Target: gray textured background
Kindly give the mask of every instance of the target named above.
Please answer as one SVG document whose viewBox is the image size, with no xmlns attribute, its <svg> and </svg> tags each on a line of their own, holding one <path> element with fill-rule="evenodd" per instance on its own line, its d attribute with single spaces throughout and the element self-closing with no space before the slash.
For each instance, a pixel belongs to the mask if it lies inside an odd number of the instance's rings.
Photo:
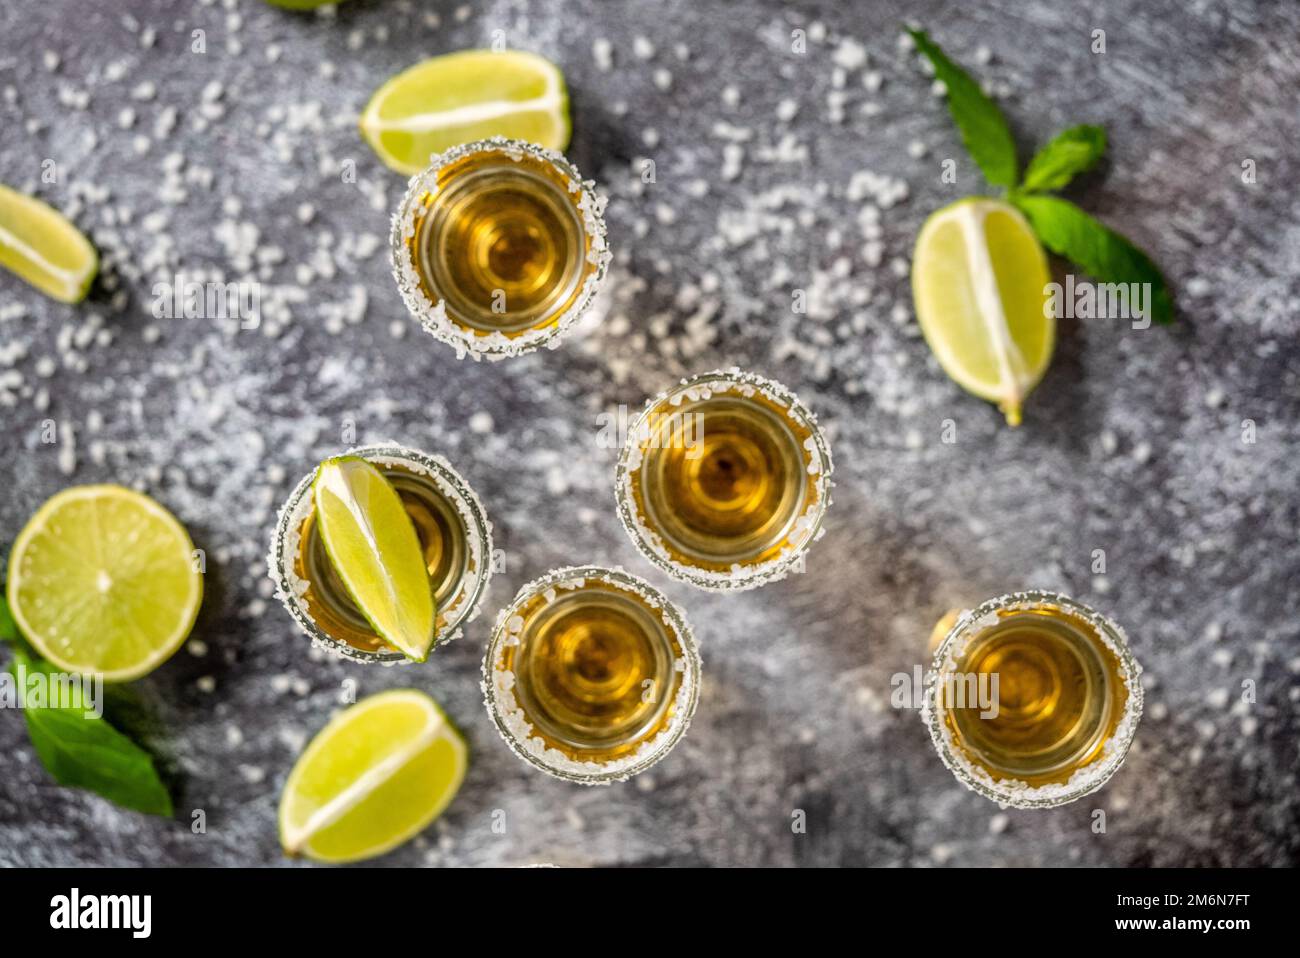
<svg viewBox="0 0 1300 958">
<path fill-rule="evenodd" d="M 966 4 L 488 2 L 471 5 L 353 0 L 328 20 L 253 3 L 11 1 L 0 5 L 0 179 L 71 211 L 110 261 L 91 302 L 67 308 L 0 274 L 0 539 L 10 539 L 46 496 L 74 481 L 139 484 L 176 512 L 211 558 L 197 640 L 137 687 L 145 709 L 134 717 L 174 784 L 177 820 L 145 819 L 51 784 L 28 745 L 20 715 L 0 713 L 0 864 L 281 863 L 273 819 L 279 790 L 302 743 L 325 723 L 348 677 L 365 693 L 410 683 L 434 693 L 470 737 L 474 760 L 462 792 L 433 830 L 383 861 L 394 864 L 1296 864 L 1300 620 L 1296 453 L 1300 404 L 1300 195 L 1296 188 L 1300 10 L 1293 4 L 1184 3 Z M 491 43 L 495 32 L 562 65 L 570 84 L 575 132 L 569 155 L 608 192 L 614 265 L 605 321 L 554 351 L 496 365 L 464 363 L 405 319 L 380 245 L 402 178 L 383 169 L 355 132 L 355 116 L 380 82 L 425 56 Z M 919 225 L 932 210 L 981 186 L 941 104 L 896 37 L 906 15 L 1000 92 L 1024 154 L 1068 123 L 1102 122 L 1111 134 L 1110 161 L 1068 194 L 1151 251 L 1174 283 L 1182 315 L 1176 328 L 1134 331 L 1114 322 L 1064 323 L 1053 364 L 1016 431 L 941 375 L 914 327 L 904 263 Z M 482 494 L 508 560 L 477 623 L 423 668 L 377 670 L 317 659 L 266 590 L 262 558 L 274 510 L 300 475 L 338 448 L 348 418 L 363 441 L 390 437 L 447 455 Z M 888 707 L 889 675 L 918 663 L 931 624 L 948 608 L 1026 585 L 1056 587 L 1113 614 L 1128 629 L 1149 681 L 1147 713 L 1127 765 L 1100 794 L 1057 810 L 1006 813 L 961 788 L 940 763 L 917 716 Z M 665 581 L 634 553 L 612 510 L 613 451 L 597 447 L 595 414 L 664 387 L 678 376 L 734 362 L 797 388 L 832 433 L 838 481 L 829 529 L 802 576 L 742 597 L 711 596 Z M 492 616 L 520 584 L 557 564 L 617 562 L 663 586 L 694 622 L 705 655 L 705 688 L 691 733 L 665 763 L 629 785 L 588 791 L 530 772 L 497 738 L 478 699 L 478 663 Z M 258 332 L 150 317 L 151 286 L 182 269 L 199 278 L 262 279 L 267 318 Z M 860 224 L 862 170 L 905 180 L 911 195 L 880 215 L 883 260 L 876 269 Z M 836 52 L 845 36 L 864 44 L 883 84 L 873 92 L 856 66 L 836 86 Z M 73 426 L 76 469 L 37 439 L 44 418 Z M 355 288 L 369 295 L 360 322 L 342 321 Z M 942 158 L 958 158 L 958 186 L 939 184 Z M 657 183 L 641 188 L 638 158 L 656 160 Z M 612 43 L 613 69 L 599 68 L 595 40 Z M 809 291 L 809 315 L 790 311 L 794 288 Z M 789 51 L 795 27 L 811 36 L 805 56 Z M 193 808 L 206 810 L 208 834 L 190 834 Z M 1106 550 L 1107 575 L 1091 574 L 1091 550 Z M 47 158 L 62 172 L 57 185 L 38 182 Z M 792 809 L 807 812 L 808 834 L 791 833 Z M 1107 31 L 1107 53 L 1089 51 L 1092 29 Z M 1093 808 L 1107 811 L 1107 834 L 1091 833 Z M 1238 703 L 1245 679 L 1258 685 L 1255 705 Z M 1256 161 L 1258 183 L 1241 183 L 1242 160 Z M 242 263 L 239 235 L 266 259 Z M 205 30 L 207 53 L 190 52 L 193 29 Z M 506 810 L 506 835 L 490 830 L 494 809 Z M 1244 419 L 1257 424 L 1257 443 L 1241 442 Z M 318 210 L 309 226 L 295 218 L 304 201 Z M 492 417 L 490 433 L 469 428 L 476 413 Z M 656 48 L 646 61 L 633 48 L 639 35 Z M 300 284 L 302 263 L 329 275 Z M 950 418 L 958 443 L 938 441 Z"/>
</svg>

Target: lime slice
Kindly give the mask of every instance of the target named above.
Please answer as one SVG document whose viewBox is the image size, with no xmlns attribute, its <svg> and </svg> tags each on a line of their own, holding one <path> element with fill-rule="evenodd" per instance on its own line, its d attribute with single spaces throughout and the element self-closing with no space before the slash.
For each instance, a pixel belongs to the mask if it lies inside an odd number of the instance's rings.
<svg viewBox="0 0 1300 958">
<path fill-rule="evenodd" d="M 98 259 L 95 249 L 81 232 L 63 216 L 45 203 L 0 185 L 0 265 L 9 269 L 47 295 L 66 303 L 75 303 L 84 299 L 97 273 Z"/>
<path fill-rule="evenodd" d="M 323 461 L 314 480 L 313 491 L 321 537 L 332 565 L 357 606 L 380 638 L 413 660 L 424 661 L 434 638 L 435 612 L 433 593 L 419 538 L 396 490 L 371 463 L 351 455 Z"/>
<path fill-rule="evenodd" d="M 913 259 L 912 280 L 917 318 L 926 339 L 944 371 L 963 388 L 981 398 L 998 404 L 1010 425 L 1019 425 L 1023 400 L 1043 376 L 1054 347 L 1055 319 L 1048 308 L 1050 276 L 1045 253 L 1024 217 L 1012 206 L 994 199 L 967 198 L 933 213 L 920 230 Z"/>
<path fill-rule="evenodd" d="M 360 120 L 361 134 L 388 167 L 410 176 L 428 167 L 432 155 L 461 144 L 496 136 L 533 142 L 549 149 L 564 150 L 570 138 L 567 91 L 562 73 L 555 65 L 535 54 L 519 51 L 470 50 L 429 59 L 391 78 L 373 95 Z"/>
<path fill-rule="evenodd" d="M 291 771 L 279 804 L 280 838 L 286 853 L 328 862 L 355 861 L 383 854 L 420 833 L 441 813 L 457 793 L 468 767 L 468 746 L 435 702 L 423 692 L 408 689 L 383 692 L 366 698 L 335 716 L 308 746 Z"/>
<path fill-rule="evenodd" d="M 167 660 L 189 635 L 200 606 L 203 589 L 193 542 L 173 514 L 143 494 L 115 485 L 87 485 L 63 490 L 44 503 L 15 539 L 9 562 L 7 596 L 13 616 L 26 638 L 40 654 L 66 672 L 101 673 L 106 681 L 125 681 L 145 675 Z"/>
</svg>

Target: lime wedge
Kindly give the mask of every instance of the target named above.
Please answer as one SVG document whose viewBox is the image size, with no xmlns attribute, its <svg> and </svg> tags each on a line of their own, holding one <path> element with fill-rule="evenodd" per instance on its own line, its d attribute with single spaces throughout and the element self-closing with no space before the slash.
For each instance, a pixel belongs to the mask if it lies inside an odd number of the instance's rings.
<svg viewBox="0 0 1300 958">
<path fill-rule="evenodd" d="M 1050 276 L 1045 253 L 1024 217 L 1010 205 L 994 199 L 967 198 L 935 212 L 920 229 L 913 260 L 912 279 L 916 313 L 925 338 L 945 372 L 962 387 L 980 398 L 997 403 L 1010 425 L 1019 425 L 1023 401 L 1045 372 L 1054 348 L 1055 320 L 1048 308 Z"/>
<path fill-rule="evenodd" d="M 63 216 L 45 203 L 0 185 L 0 265 L 9 269 L 47 295 L 66 303 L 75 303 L 84 299 L 97 273 L 98 259 L 95 249 L 81 232 Z"/>
<path fill-rule="evenodd" d="M 323 461 L 314 480 L 313 493 L 322 540 L 332 565 L 360 610 L 381 638 L 413 660 L 424 661 L 434 638 L 435 612 L 433 593 L 419 538 L 396 490 L 373 465 L 358 457 L 346 456 Z"/>
<path fill-rule="evenodd" d="M 383 692 L 366 698 L 335 716 L 307 747 L 294 766 L 285 785 L 279 808 L 280 842 L 288 855 L 302 855 L 323 862 L 348 862 L 374 857 L 397 847 L 427 827 L 452 802 L 468 768 L 468 746 L 435 702 L 423 692 L 408 689 Z"/>
<path fill-rule="evenodd" d="M 16 623 L 33 647 L 48 660 L 68 672 L 101 673 L 106 681 L 125 681 L 145 675 L 167 660 L 189 635 L 200 606 L 203 587 L 192 539 L 173 515 L 149 497 L 117 485 L 88 485 L 63 490 L 44 503 L 15 539 L 8 567 L 7 598 Z"/>
<path fill-rule="evenodd" d="M 461 144 L 496 136 L 533 142 L 547 148 L 563 151 L 570 138 L 567 91 L 562 73 L 555 65 L 535 54 L 519 51 L 470 50 L 436 57 L 416 65 L 388 80 L 372 97 L 360 119 L 361 134 L 388 167 L 410 176 L 428 167 L 432 155 Z"/>
</svg>

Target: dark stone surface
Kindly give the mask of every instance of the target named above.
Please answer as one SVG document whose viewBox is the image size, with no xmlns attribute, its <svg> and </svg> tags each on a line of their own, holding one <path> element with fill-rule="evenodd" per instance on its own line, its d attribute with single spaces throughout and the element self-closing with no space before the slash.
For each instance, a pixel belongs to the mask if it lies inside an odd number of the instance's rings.
<svg viewBox="0 0 1300 958">
<path fill-rule="evenodd" d="M 465 6 L 353 0 L 329 20 L 262 5 L 52 1 L 0 4 L 0 179 L 69 210 L 110 262 L 92 301 L 70 309 L 0 274 L 0 479 L 0 533 L 8 540 L 46 497 L 73 481 L 137 483 L 175 511 L 210 557 L 200 642 L 139 684 L 142 730 L 175 784 L 176 821 L 146 819 L 52 784 L 31 751 L 18 713 L 0 714 L 0 864 L 280 863 L 274 809 L 300 744 L 325 723 L 347 678 L 364 694 L 409 683 L 434 693 L 470 738 L 474 760 L 462 793 L 434 828 L 385 863 L 1295 865 L 1300 589 L 1296 455 L 1300 406 L 1300 198 L 1295 189 L 1300 13 L 1293 4 L 1088 3 L 874 4 L 502 2 Z M 381 82 L 424 56 L 491 43 L 498 29 L 510 45 L 542 52 L 568 75 L 575 129 L 570 157 L 607 190 L 615 262 L 606 321 L 555 351 L 496 365 L 461 362 L 405 319 L 380 246 L 367 256 L 362 233 L 382 240 L 402 185 L 358 139 L 354 116 Z M 1112 136 L 1109 162 L 1068 194 L 1154 253 L 1175 286 L 1182 315 L 1175 328 L 1134 330 L 1112 321 L 1063 323 L 1056 357 L 1017 431 L 945 379 L 914 329 L 903 259 L 929 212 L 981 186 L 930 83 L 895 43 L 903 15 L 924 23 L 951 54 L 1000 87 L 1024 155 L 1068 123 L 1102 122 Z M 315 659 L 265 588 L 262 558 L 274 511 L 298 477 L 338 447 L 347 420 L 362 441 L 389 437 L 447 455 L 482 494 L 508 560 L 478 622 L 423 668 L 380 670 Z M 931 625 L 946 609 L 1026 585 L 1056 587 L 1113 614 L 1128 629 L 1149 681 L 1147 713 L 1127 765 L 1098 795 L 1054 811 L 1005 813 L 961 787 L 940 764 L 916 715 L 888 707 L 889 677 L 918 663 Z M 613 451 L 596 445 L 598 411 L 641 401 L 680 375 L 735 363 L 793 385 L 831 431 L 839 480 L 828 535 L 810 556 L 807 574 L 741 597 L 710 596 L 663 580 L 633 551 L 612 510 Z M 533 774 L 499 742 L 478 699 L 478 663 L 492 616 L 519 585 L 557 564 L 617 562 L 661 584 L 693 620 L 705 655 L 705 686 L 695 725 L 673 756 L 633 784 L 588 791 Z M 229 331 L 203 320 L 153 320 L 151 288 L 178 272 L 267 283 L 262 330 Z M 854 174 L 866 169 L 907 182 L 911 196 L 880 215 L 883 261 L 871 268 Z M 844 36 L 864 44 L 883 85 L 871 92 L 856 67 L 835 90 L 835 51 Z M 230 222 L 257 228 L 250 249 L 283 251 L 262 273 L 241 262 Z M 60 471 L 67 448 L 38 442 L 47 417 L 74 428 L 76 471 Z M 326 252 L 334 275 L 299 284 L 297 267 Z M 361 322 L 337 322 L 355 285 L 369 296 Z M 113 341 L 75 343 L 93 313 Z M 210 81 L 221 113 L 196 124 Z M 599 69 L 592 42 L 611 41 L 613 69 Z M 290 316 L 265 304 L 303 286 Z M 938 182 L 944 157 L 958 160 L 958 185 Z M 656 183 L 641 185 L 638 157 L 656 160 Z M 806 55 L 790 52 L 793 28 L 810 31 Z M 792 313 L 792 289 L 804 289 L 815 309 Z M 190 833 L 191 809 L 206 811 L 207 834 Z M 1107 574 L 1091 574 L 1094 549 L 1106 550 Z M 791 833 L 793 810 L 807 812 L 807 834 Z M 167 163 L 178 169 L 184 201 L 167 184 Z M 1106 30 L 1106 53 L 1089 50 L 1092 30 Z M 491 415 L 490 434 L 469 428 L 474 413 Z M 656 47 L 648 62 L 633 51 L 638 35 Z M 1092 833 L 1093 809 L 1106 810 L 1107 833 Z M 60 170 L 58 183 L 41 183 L 44 160 Z M 1242 183 L 1242 161 L 1255 161 L 1257 183 Z M 493 810 L 506 811 L 506 834 L 491 830 Z M 939 441 L 944 420 L 955 423 L 957 443 Z M 205 30 L 206 53 L 191 52 L 194 29 Z"/>
</svg>

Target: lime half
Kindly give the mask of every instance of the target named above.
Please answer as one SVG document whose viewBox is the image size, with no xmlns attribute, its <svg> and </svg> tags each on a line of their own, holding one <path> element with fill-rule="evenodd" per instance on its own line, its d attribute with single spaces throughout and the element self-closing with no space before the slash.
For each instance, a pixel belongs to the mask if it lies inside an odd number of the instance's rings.
<svg viewBox="0 0 1300 958">
<path fill-rule="evenodd" d="M 1045 372 L 1054 348 L 1055 320 L 1048 306 L 1050 275 L 1044 251 L 1024 217 L 1010 205 L 994 199 L 967 198 L 933 213 L 921 229 L 914 252 L 912 279 L 916 313 L 925 338 L 945 372 L 964 389 L 999 406 L 1012 426 L 1020 424 L 1023 401 Z"/>
<path fill-rule="evenodd" d="M 34 649 L 65 672 L 101 673 L 106 681 L 127 681 L 149 673 L 172 655 L 190 633 L 201 603 L 203 587 L 192 539 L 173 515 L 147 496 L 116 485 L 90 485 L 66 489 L 45 502 L 15 539 L 9 563 L 7 597 L 15 620 Z"/>
<path fill-rule="evenodd" d="M 328 862 L 347 862 L 373 857 L 395 848 L 425 829 L 455 797 L 468 767 L 468 745 L 429 696 L 416 690 L 394 690 L 371 696 L 335 716 L 310 743 L 293 768 L 286 783 L 279 807 L 280 838 L 286 853 Z"/>
<path fill-rule="evenodd" d="M 0 265 L 9 269 L 44 293 L 62 302 L 75 303 L 84 299 L 98 270 L 98 257 L 92 245 L 76 227 L 58 212 L 41 201 L 0 185 Z"/>
<path fill-rule="evenodd" d="M 398 493 L 378 469 L 360 457 L 346 456 L 323 461 L 314 480 L 313 493 L 322 541 L 334 569 L 363 615 L 381 638 L 413 660 L 424 661 L 434 638 L 435 612 L 433 592 L 418 535 Z"/>
<path fill-rule="evenodd" d="M 562 73 L 554 64 L 535 54 L 519 51 L 472 50 L 436 57 L 401 72 L 379 88 L 366 107 L 360 121 L 361 134 L 388 167 L 410 176 L 428 167 L 432 155 L 461 144 L 497 136 L 526 141 L 562 152 L 570 138 L 567 91 Z"/>
</svg>

